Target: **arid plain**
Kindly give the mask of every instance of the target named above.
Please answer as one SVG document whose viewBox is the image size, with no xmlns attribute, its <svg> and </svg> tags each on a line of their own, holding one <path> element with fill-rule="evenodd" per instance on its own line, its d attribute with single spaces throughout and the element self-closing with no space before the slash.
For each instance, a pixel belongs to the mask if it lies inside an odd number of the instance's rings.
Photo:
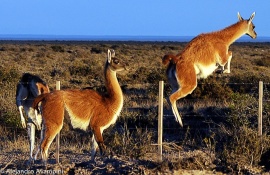
<svg viewBox="0 0 270 175">
<path fill-rule="evenodd" d="M 221 74 L 217 71 L 207 79 L 198 81 L 198 86 L 192 94 L 178 101 L 178 107 L 183 119 L 184 126 L 182 129 L 174 118 L 168 103 L 164 101 L 164 132 L 163 161 L 158 161 L 157 154 L 158 108 L 158 84 L 162 79 L 165 83 L 164 97 L 168 97 L 171 90 L 167 82 L 165 74 L 166 67 L 162 65 L 161 60 L 164 54 L 181 52 L 186 43 L 176 42 L 104 42 L 16 41 L 0 41 L 0 172 L 6 174 L 20 170 L 25 170 L 36 172 L 43 169 L 39 160 L 32 166 L 27 165 L 29 151 L 27 131 L 21 127 L 19 115 L 15 102 L 16 85 L 24 72 L 32 73 L 41 77 L 49 86 L 51 91 L 55 90 L 56 81 L 61 81 L 61 89 L 78 88 L 91 88 L 105 94 L 103 69 L 106 58 L 107 49 L 114 49 L 117 56 L 129 64 L 129 69 L 118 74 L 118 79 L 124 94 L 124 107 L 115 125 L 104 131 L 104 138 L 108 154 L 105 158 L 97 155 L 96 163 L 88 162 L 90 158 L 90 140 L 92 133 L 71 129 L 66 123 L 61 132 L 60 165 L 55 165 L 55 144 L 51 146 L 48 170 L 60 170 L 66 174 L 76 174 L 80 173 L 89 174 L 187 174 L 269 174 L 270 168 L 270 122 L 269 118 L 270 102 L 270 43 L 234 43 L 230 48 L 233 54 L 230 74 Z M 258 87 L 259 81 L 263 81 L 264 85 L 263 122 L 263 135 L 259 137 L 257 132 L 258 102 Z M 39 140 L 39 132 L 37 132 L 37 144 Z"/>
</svg>

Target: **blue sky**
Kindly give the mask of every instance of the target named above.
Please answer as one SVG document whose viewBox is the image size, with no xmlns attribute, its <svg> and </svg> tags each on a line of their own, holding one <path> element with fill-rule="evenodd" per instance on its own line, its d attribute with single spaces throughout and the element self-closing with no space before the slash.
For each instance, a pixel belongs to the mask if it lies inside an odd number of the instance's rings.
<svg viewBox="0 0 270 175">
<path fill-rule="evenodd" d="M 208 32 L 218 30 L 237 22 L 237 12 L 239 11 L 244 19 L 248 19 L 255 10 L 256 14 L 254 22 L 258 36 L 270 36 L 270 24 L 269 20 L 270 14 L 270 0 L 180 0 L 90 0 L 1 0 L 0 13 L 0 35 L 15 34 L 48 35 L 119 35 L 150 36 L 194 36 L 204 32 Z"/>
</svg>

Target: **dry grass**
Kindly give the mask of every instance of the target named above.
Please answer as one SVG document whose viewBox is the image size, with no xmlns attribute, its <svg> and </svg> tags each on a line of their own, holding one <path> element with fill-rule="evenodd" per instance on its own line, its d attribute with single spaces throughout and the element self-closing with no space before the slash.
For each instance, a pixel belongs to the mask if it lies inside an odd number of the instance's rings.
<svg viewBox="0 0 270 175">
<path fill-rule="evenodd" d="M 106 57 L 107 49 L 112 48 L 116 50 L 116 55 L 129 63 L 129 70 L 117 75 L 125 96 L 125 102 L 123 110 L 115 126 L 109 128 L 104 132 L 105 143 L 108 148 L 109 156 L 102 161 L 99 157 L 96 165 L 91 164 L 86 166 L 79 163 L 89 161 L 89 133 L 71 130 L 65 125 L 61 133 L 61 159 L 68 173 L 88 172 L 92 171 L 98 174 L 109 172 L 127 174 L 132 172 L 140 174 L 163 173 L 178 173 L 184 169 L 189 170 L 203 170 L 208 173 L 215 171 L 226 173 L 263 173 L 270 169 L 267 165 L 267 155 L 270 149 L 270 126 L 268 119 L 270 106 L 268 103 L 264 104 L 264 129 L 265 135 L 260 139 L 257 135 L 257 105 L 258 80 L 265 81 L 265 100 L 269 100 L 270 66 L 270 43 L 237 43 L 231 46 L 233 56 L 230 75 L 214 74 L 205 80 L 200 80 L 197 89 L 190 95 L 178 102 L 178 106 L 183 116 L 184 128 L 180 128 L 178 123 L 176 123 L 169 106 L 165 102 L 164 131 L 164 162 L 157 162 L 157 146 L 153 145 L 157 142 L 157 125 L 158 81 L 165 80 L 165 98 L 170 94 L 170 87 L 166 84 L 165 69 L 161 63 L 162 56 L 168 53 L 177 53 L 182 50 L 186 43 L 151 43 L 129 42 L 16 42 L 1 41 L 0 46 L 0 133 L 0 168 L 7 166 L 6 168 L 24 168 L 28 155 L 28 138 L 25 130 L 21 129 L 18 112 L 15 103 L 15 97 L 16 85 L 22 73 L 29 72 L 38 75 L 48 83 L 51 90 L 55 89 L 55 80 L 61 80 L 61 89 L 90 87 L 104 93 L 103 67 Z M 53 145 L 50 150 L 54 152 L 55 146 Z M 52 154 L 51 160 L 55 159 Z"/>
</svg>

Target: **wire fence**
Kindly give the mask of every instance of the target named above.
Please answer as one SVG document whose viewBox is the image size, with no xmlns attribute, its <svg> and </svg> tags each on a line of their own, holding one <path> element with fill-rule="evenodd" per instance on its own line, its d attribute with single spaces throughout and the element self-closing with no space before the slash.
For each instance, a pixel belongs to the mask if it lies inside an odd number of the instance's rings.
<svg viewBox="0 0 270 175">
<path fill-rule="evenodd" d="M 163 121 L 162 126 L 163 136 L 166 140 L 168 135 L 174 135 L 176 136 L 170 140 L 184 140 L 187 135 L 198 135 L 200 138 L 203 135 L 211 135 L 211 133 L 215 132 L 216 128 L 220 127 L 222 122 L 225 122 L 230 109 L 230 102 L 228 99 L 218 98 L 207 99 L 201 98 L 195 98 L 189 97 L 178 100 L 178 108 L 184 121 L 184 128 L 181 128 L 177 122 L 176 122 L 171 110 L 170 105 L 166 102 L 166 98 L 170 95 L 170 90 L 169 85 L 165 83 L 166 88 L 164 90 L 164 99 L 163 108 L 164 110 L 162 115 Z M 129 130 L 135 131 L 139 128 L 144 129 L 146 128 L 156 133 L 160 136 L 158 129 L 161 125 L 158 125 L 159 88 L 156 82 L 155 84 L 147 83 L 149 84 L 122 84 L 123 93 L 125 97 L 124 102 L 124 106 L 120 118 L 120 122 L 128 118 L 131 120 Z M 256 118 L 259 114 L 258 107 L 259 109 L 259 83 L 221 83 L 218 85 L 227 86 L 239 86 L 249 87 L 247 92 L 244 93 L 256 100 L 256 104 L 252 106 L 244 106 L 244 113 L 241 115 L 250 115 Z M 10 107 L 5 111 L 12 110 L 16 113 L 19 119 L 19 113 L 15 105 L 16 87 L 13 83 L 8 83 L 3 86 L 9 87 L 9 90 L 5 93 L 0 94 L 1 104 L 1 108 L 8 106 Z M 270 91 L 269 93 L 270 83 L 264 81 L 262 88 L 263 89 L 262 94 L 263 94 L 262 103 L 263 104 L 261 113 L 263 118 L 269 120 L 269 111 Z M 25 131 L 20 128 L 20 123 L 16 126 L 6 126 L 6 129 L 14 131 L 13 132 L 14 137 Z M 198 86 L 203 85 L 216 85 L 218 84 L 204 83 L 199 83 Z M 1 119 L 3 116 L 3 110 L 1 110 Z M 263 125 L 263 121 L 259 124 L 258 125 Z M 263 133 L 263 127 L 260 129 Z M 132 120 L 134 125 L 132 127 Z"/>
<path fill-rule="evenodd" d="M 157 84 L 148 84 L 122 84 L 123 90 L 125 97 L 124 106 L 123 111 L 127 112 L 140 113 L 146 113 L 150 111 L 147 111 L 158 107 L 158 88 Z M 178 106 L 181 110 L 185 111 L 188 106 L 193 106 L 194 108 L 207 107 L 220 107 L 224 106 L 229 103 L 226 99 L 218 98 L 207 100 L 202 98 L 196 99 L 198 98 L 190 98 L 189 97 L 178 100 Z M 4 93 L 0 94 L 1 104 L 1 108 L 8 106 L 8 109 L 5 111 L 12 110 L 17 111 L 15 102 L 16 96 L 16 85 L 13 83 L 7 83 L 3 85 L 0 85 L 8 87 L 8 90 Z M 259 98 L 259 83 L 220 83 L 220 85 L 225 86 L 244 86 L 250 87 L 248 94 L 255 98 Z M 266 103 L 270 101 L 270 83 L 266 82 L 263 82 L 263 103 Z M 169 104 L 165 100 L 164 105 L 165 110 L 164 117 L 173 117 L 172 113 L 170 112 L 170 108 Z M 185 119 L 192 116 L 195 117 L 200 117 L 200 114 L 184 112 L 182 115 Z M 211 117 L 215 116 L 218 117 L 221 115 L 212 113 L 208 114 L 206 112 L 203 117 Z M 167 98 L 170 94 L 170 89 L 166 88 L 165 87 L 164 98 Z M 210 83 L 198 83 L 198 86 L 207 84 L 208 85 L 214 85 Z M 268 111 L 263 112 L 268 116 Z M 165 86 L 169 86 L 169 85 L 165 83 Z M 52 89 L 56 89 L 55 88 L 51 86 Z"/>
</svg>

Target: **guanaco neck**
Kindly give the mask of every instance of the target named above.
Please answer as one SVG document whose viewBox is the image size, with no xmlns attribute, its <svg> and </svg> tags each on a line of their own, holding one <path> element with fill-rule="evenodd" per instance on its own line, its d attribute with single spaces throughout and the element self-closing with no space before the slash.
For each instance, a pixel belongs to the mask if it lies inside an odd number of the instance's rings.
<svg viewBox="0 0 270 175">
<path fill-rule="evenodd" d="M 108 95 L 107 98 L 108 102 L 109 100 L 110 105 L 110 109 L 114 111 L 116 113 L 122 108 L 123 104 L 123 96 L 121 88 L 117 79 L 116 72 L 110 68 L 109 63 L 106 63 L 105 68 L 105 83 Z"/>
<path fill-rule="evenodd" d="M 216 34 L 220 35 L 220 36 L 224 41 L 230 45 L 243 35 L 246 33 L 247 23 L 247 21 L 245 20 L 241 21 L 240 21 L 232 25 L 227 27 L 224 29 L 216 32 Z"/>
</svg>

